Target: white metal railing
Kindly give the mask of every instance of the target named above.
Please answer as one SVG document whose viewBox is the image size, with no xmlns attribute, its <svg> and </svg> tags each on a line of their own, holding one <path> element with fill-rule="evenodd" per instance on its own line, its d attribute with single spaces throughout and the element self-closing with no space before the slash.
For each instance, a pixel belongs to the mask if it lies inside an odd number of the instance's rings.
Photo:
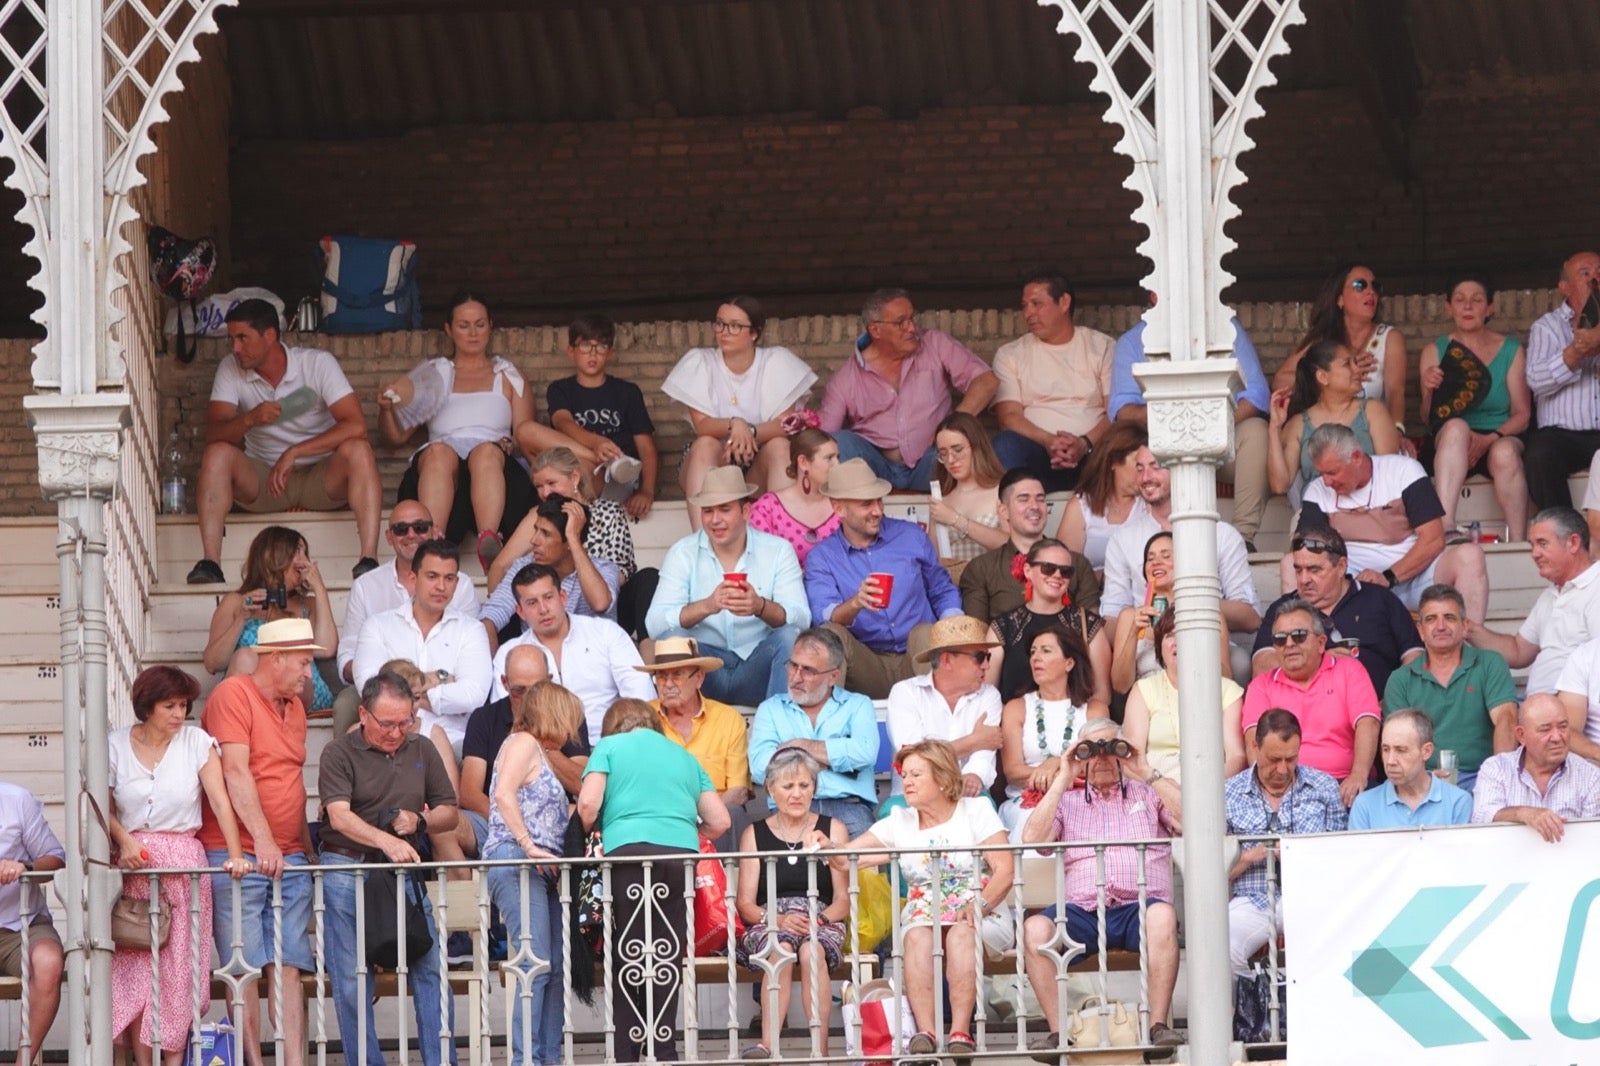
<svg viewBox="0 0 1600 1066">
<path fill-rule="evenodd" d="M 511 1060 L 513 1014 L 521 1013 L 523 1063 L 535 1063 L 535 981 L 559 969 L 561 1009 L 560 1058 L 573 1062 L 577 1044 L 601 1044 L 607 1061 L 624 1061 L 636 1043 L 641 1056 L 653 1056 L 672 1040 L 680 1007 L 683 1062 L 716 1062 L 740 1059 L 740 987 L 757 980 L 765 984 L 763 1009 L 776 1009 L 776 975 L 799 957 L 773 937 L 767 949 L 741 962 L 733 950 L 693 961 L 674 946 L 695 943 L 695 866 L 703 859 L 718 863 L 727 878 L 722 918 L 734 928 L 738 860 L 756 857 L 771 888 L 780 864 L 796 860 L 808 863 L 808 936 L 816 935 L 821 880 L 831 875 L 821 857 L 778 852 L 418 864 L 354 863 L 286 868 L 283 878 L 312 878 L 312 923 L 307 934 L 315 967 L 295 987 L 279 965 L 262 997 L 281 1019 L 287 996 L 308 995 L 307 1039 L 319 1066 L 340 1049 L 351 1063 L 364 1063 L 382 1029 L 399 1048 L 399 1061 L 454 1062 L 463 1047 L 472 1065 Z M 1012 948 L 986 957 L 980 935 L 971 962 L 978 992 L 972 1030 L 977 1057 L 1025 1054 L 1043 1029 L 1030 1029 L 1022 1004 L 1026 973 L 1024 919 L 1039 903 L 1062 900 L 1066 877 L 1059 844 L 1043 848 L 991 844 L 930 855 L 1010 851 L 1017 860 L 1006 896 Z M 188 923 L 191 957 L 179 961 L 185 973 L 209 973 L 190 999 L 190 1049 L 198 1053 L 202 1024 L 210 1015 L 243 1011 L 247 986 L 263 972 L 246 959 L 241 927 L 245 903 L 239 884 L 211 869 L 128 872 L 156 893 L 173 877 L 187 882 L 187 909 L 171 919 Z M 1073 849 L 1095 848 L 1100 947 L 1091 966 L 1068 934 L 1064 907 L 1056 916 L 1056 935 L 1040 949 L 1055 966 L 1055 1004 L 1063 1031 L 1071 1012 L 1068 972 L 1083 973 L 1106 1000 L 1113 970 L 1128 967 L 1127 957 L 1105 946 L 1105 861 L 1108 848 L 1131 848 L 1138 853 L 1140 949 L 1138 959 L 1138 1044 L 1123 1051 L 1150 1050 L 1149 988 L 1147 849 L 1171 843 L 1165 839 L 1117 842 L 1072 842 Z M 433 946 L 424 959 L 380 975 L 364 960 L 369 919 L 361 886 L 372 872 L 394 869 L 402 886 L 420 881 L 429 891 Z M 539 956 L 530 924 L 531 896 L 552 878 L 563 931 L 570 930 L 583 872 L 598 872 L 601 949 L 593 1005 L 607 1009 L 599 1023 L 583 1021 L 573 967 L 586 965 L 586 955 L 564 934 L 559 958 Z M 930 966 L 936 991 L 958 961 L 947 956 L 942 937 L 933 937 L 931 958 L 907 957 L 900 910 L 904 882 L 897 861 L 883 870 L 890 886 L 889 931 L 877 952 L 848 935 L 837 975 L 853 984 L 884 974 L 901 994 L 892 1001 L 891 1031 L 902 1031 L 901 1004 L 910 971 Z M 773 1057 L 813 1062 L 849 1059 L 838 1039 L 822 1054 L 824 1034 L 840 1026 L 831 979 L 804 988 L 796 974 L 795 992 L 811 999 L 806 1049 L 786 1055 L 774 1046 Z M 329 879 L 356 877 L 354 965 L 342 973 L 329 953 Z M 508 944 L 504 961 L 491 960 L 492 906 L 489 871 L 513 871 L 521 935 Z M 231 909 L 234 933 L 215 968 L 198 889 L 205 882 L 228 888 L 212 904 Z M 341 988 L 351 989 L 358 1008 L 383 995 L 385 1025 L 368 1032 L 363 1011 L 355 1032 L 340 1032 L 328 1007 Z M 441 1022 L 437 1048 L 415 1039 L 413 988 L 439 974 L 436 1009 Z M 985 1017 L 984 977 L 1014 976 L 1014 1023 L 990 1026 Z M 863 883 L 859 852 L 839 852 L 848 858 L 849 930 L 861 928 Z M 701 996 L 712 987 L 726 991 L 728 1006 L 723 1026 L 701 1026 Z M 470 931 L 475 945 L 469 965 L 445 965 L 445 940 L 451 931 Z M 285 879 L 274 881 L 267 906 L 279 920 L 270 959 L 286 959 L 282 928 Z M 943 996 L 935 994 L 932 1024 L 914 1026 L 943 1034 L 948 1023 Z M 492 993 L 504 983 L 508 1005 L 503 1018 L 491 1009 Z M 28 1011 L 27 937 L 24 929 L 22 1015 Z M 934 914 L 941 910 L 943 889 L 936 878 L 929 886 Z M 880 849 L 875 854 L 930 856 L 926 849 Z M 162 952 L 152 952 L 153 983 L 159 988 Z M 287 1052 L 281 1031 L 272 1039 L 280 1063 Z M 405 939 L 406 909 L 397 902 L 396 923 Z M 778 911 L 771 890 L 766 907 L 769 928 Z M 619 994 L 636 1007 L 632 1015 L 616 1009 Z M 622 949 L 639 942 L 656 949 L 630 954 Z M 465 993 L 467 1011 L 455 1012 L 455 1000 Z M 472 873 L 468 882 L 450 880 L 464 868 Z M 618 891 L 635 886 L 641 890 L 625 899 Z M 205 1006 L 220 997 L 226 1012 Z M 160 1034 L 158 995 L 153 1030 Z"/>
</svg>

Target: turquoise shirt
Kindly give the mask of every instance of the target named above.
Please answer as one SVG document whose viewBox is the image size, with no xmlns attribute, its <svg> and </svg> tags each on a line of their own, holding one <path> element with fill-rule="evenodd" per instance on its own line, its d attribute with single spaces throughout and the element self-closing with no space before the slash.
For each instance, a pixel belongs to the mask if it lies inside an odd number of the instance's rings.
<svg viewBox="0 0 1600 1066">
<path fill-rule="evenodd" d="M 630 844 L 648 844 L 699 851 L 698 804 L 700 793 L 714 791 L 711 781 L 695 757 L 657 731 L 642 728 L 603 738 L 590 755 L 583 776 L 601 772 L 608 775 L 599 821 L 603 847 L 608 853 Z"/>
<path fill-rule="evenodd" d="M 1365 791 L 1358 796 L 1351 808 L 1348 825 L 1349 830 L 1381 829 L 1468 824 L 1472 819 L 1473 797 L 1460 788 L 1436 776 L 1431 778 L 1429 794 L 1414 811 L 1400 799 L 1393 783 L 1387 780 L 1379 787 Z"/>
</svg>

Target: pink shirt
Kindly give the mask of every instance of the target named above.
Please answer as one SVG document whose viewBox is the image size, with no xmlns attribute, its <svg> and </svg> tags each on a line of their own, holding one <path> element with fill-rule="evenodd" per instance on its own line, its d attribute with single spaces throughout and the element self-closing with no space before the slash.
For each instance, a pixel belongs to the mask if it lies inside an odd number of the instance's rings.
<svg viewBox="0 0 1600 1066">
<path fill-rule="evenodd" d="M 1054 839 L 1065 842 L 1105 842 L 1143 840 L 1170 837 L 1173 828 L 1171 816 L 1153 789 L 1140 781 L 1125 779 L 1109 799 L 1090 790 L 1074 790 L 1062 796 L 1053 824 Z M 1105 847 L 1106 903 L 1110 906 L 1138 902 L 1140 849 L 1133 845 Z M 1095 847 L 1075 847 L 1064 849 L 1065 878 L 1064 901 L 1091 911 L 1096 907 L 1098 866 Z M 1148 845 L 1145 850 L 1147 900 L 1173 901 L 1169 845 Z"/>
<path fill-rule="evenodd" d="M 800 565 L 804 567 L 808 555 L 818 542 L 832 533 L 839 527 L 841 520 L 839 514 L 833 514 L 821 525 L 814 528 L 807 526 L 787 510 L 776 493 L 768 492 L 757 499 L 751 506 L 749 521 L 751 527 L 783 538 L 794 547 Z"/>
<path fill-rule="evenodd" d="M 828 381 L 819 413 L 822 430 L 832 433 L 844 428 L 855 432 L 881 450 L 899 449 L 904 463 L 914 466 L 932 445 L 936 427 L 953 409 L 951 387 L 964 392 L 981 376 L 990 372 L 990 367 L 957 340 L 942 331 L 930 330 L 921 332 L 918 346 L 903 363 L 898 388 L 867 367 L 861 350 L 854 350 Z"/>
<path fill-rule="evenodd" d="M 1378 700 L 1366 670 L 1353 657 L 1325 655 L 1318 670 L 1304 687 L 1277 668 L 1252 680 L 1245 693 L 1242 717 L 1242 729 L 1250 731 L 1268 709 L 1283 708 L 1297 716 L 1303 733 L 1299 762 L 1343 780 L 1352 770 L 1355 725 L 1361 717 L 1382 718 Z"/>
</svg>

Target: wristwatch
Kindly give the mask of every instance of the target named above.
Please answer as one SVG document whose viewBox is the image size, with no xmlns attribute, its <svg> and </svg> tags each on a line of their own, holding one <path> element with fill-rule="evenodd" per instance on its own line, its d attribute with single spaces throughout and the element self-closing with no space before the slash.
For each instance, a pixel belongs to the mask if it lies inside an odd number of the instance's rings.
<svg viewBox="0 0 1600 1066">
<path fill-rule="evenodd" d="M 1396 575 L 1392 569 L 1384 569 L 1381 573 L 1391 589 L 1397 587 L 1400 582 Z"/>
<path fill-rule="evenodd" d="M 1147 783 L 1152 787 L 1165 776 L 1158 768 L 1151 767 L 1151 775 Z"/>
</svg>

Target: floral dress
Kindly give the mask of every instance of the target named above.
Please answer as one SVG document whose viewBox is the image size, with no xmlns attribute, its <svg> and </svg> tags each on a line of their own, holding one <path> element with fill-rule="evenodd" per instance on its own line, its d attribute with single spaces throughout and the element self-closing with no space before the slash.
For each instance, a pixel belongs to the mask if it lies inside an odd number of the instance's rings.
<svg viewBox="0 0 1600 1066">
<path fill-rule="evenodd" d="M 988 882 L 989 874 L 981 852 L 950 850 L 979 843 L 1005 830 L 993 806 L 986 799 L 963 797 L 948 822 L 928 828 L 920 827 L 918 811 L 909 807 L 896 808 L 871 828 L 872 834 L 888 847 L 925 847 L 929 851 L 900 854 L 898 861 L 908 890 L 901 915 L 903 928 L 931 924 L 949 925 L 957 921 L 962 911 L 974 902 Z"/>
</svg>

